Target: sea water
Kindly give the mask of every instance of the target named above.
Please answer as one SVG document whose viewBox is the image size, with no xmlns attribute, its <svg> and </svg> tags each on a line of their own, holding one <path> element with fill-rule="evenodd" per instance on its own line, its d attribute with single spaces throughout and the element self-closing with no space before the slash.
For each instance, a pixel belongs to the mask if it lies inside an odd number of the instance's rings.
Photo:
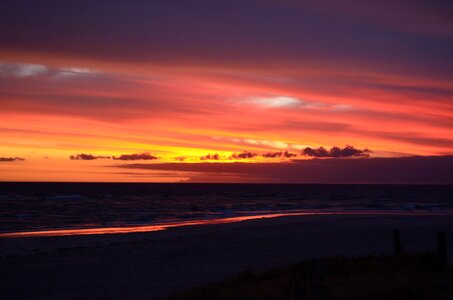
<svg viewBox="0 0 453 300">
<path fill-rule="evenodd" d="M 7 183 L 0 183 L 0 233 L 75 228 L 93 228 L 163 224 L 196 220 L 206 220 L 232 217 L 301 212 L 318 213 L 342 213 L 346 212 L 365 213 L 415 213 L 453 212 L 453 185 L 346 185 L 288 184 L 196 184 L 124 183 Z"/>
</svg>

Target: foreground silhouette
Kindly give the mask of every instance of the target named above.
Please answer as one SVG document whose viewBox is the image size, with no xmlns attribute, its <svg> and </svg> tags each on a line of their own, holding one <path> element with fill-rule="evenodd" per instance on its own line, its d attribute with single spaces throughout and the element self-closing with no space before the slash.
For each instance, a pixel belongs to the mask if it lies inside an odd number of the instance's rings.
<svg viewBox="0 0 453 300">
<path fill-rule="evenodd" d="M 453 270 L 451 266 L 446 267 L 441 264 L 438 256 L 427 253 L 415 255 L 406 255 L 402 257 L 388 256 L 373 256 L 349 258 L 334 257 L 309 260 L 282 268 L 270 270 L 266 272 L 256 273 L 245 271 L 238 275 L 221 282 L 191 289 L 169 298 L 169 300 L 212 299 L 224 300 L 241 299 L 337 299 L 399 299 L 453 299 Z"/>
</svg>

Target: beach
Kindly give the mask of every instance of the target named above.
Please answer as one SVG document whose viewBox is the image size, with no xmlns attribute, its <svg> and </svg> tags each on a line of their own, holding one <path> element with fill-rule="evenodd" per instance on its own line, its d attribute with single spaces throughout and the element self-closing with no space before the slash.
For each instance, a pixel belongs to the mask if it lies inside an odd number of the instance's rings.
<svg viewBox="0 0 453 300">
<path fill-rule="evenodd" d="M 453 300 L 453 0 L 337 1 L 242 1 L 172 1 L 164 0 L 142 1 L 1 1 L 0 5 L 0 300 L 143 300 Z"/>
<path fill-rule="evenodd" d="M 311 258 L 327 256 L 347 256 L 392 253 L 392 229 L 400 229 L 404 252 L 436 251 L 437 246 L 436 235 L 439 230 L 447 232 L 448 258 L 453 258 L 453 219 L 451 214 L 417 214 L 382 214 L 347 214 L 292 216 L 256 219 L 238 222 L 212 225 L 197 225 L 169 228 L 165 230 L 139 233 L 16 238 L 0 238 L 1 295 L 3 299 L 158 299 L 194 286 L 220 280 L 245 270 L 264 270 Z"/>
</svg>

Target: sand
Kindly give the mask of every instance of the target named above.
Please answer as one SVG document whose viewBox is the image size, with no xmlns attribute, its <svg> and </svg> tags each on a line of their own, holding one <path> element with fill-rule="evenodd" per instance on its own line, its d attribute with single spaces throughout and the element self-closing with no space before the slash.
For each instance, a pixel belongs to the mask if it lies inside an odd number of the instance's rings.
<svg viewBox="0 0 453 300">
<path fill-rule="evenodd" d="M 3 299 L 156 299 L 192 286 L 222 279 L 246 269 L 259 270 L 280 266 L 308 258 L 330 255 L 358 255 L 392 253 L 392 229 L 400 229 L 405 252 L 436 251 L 436 231 L 441 230 L 447 231 L 449 258 L 453 258 L 453 215 L 442 214 L 438 215 L 327 215 L 297 216 L 250 220 L 236 223 L 179 227 L 155 232 L 103 235 L 15 238 L 0 238 L 0 294 Z"/>
</svg>

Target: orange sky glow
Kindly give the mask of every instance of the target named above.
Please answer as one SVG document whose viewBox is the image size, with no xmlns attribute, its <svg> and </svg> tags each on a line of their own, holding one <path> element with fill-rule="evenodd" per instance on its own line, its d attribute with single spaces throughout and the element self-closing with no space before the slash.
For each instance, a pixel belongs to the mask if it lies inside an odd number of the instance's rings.
<svg viewBox="0 0 453 300">
<path fill-rule="evenodd" d="M 407 40 L 375 49 L 374 40 L 362 40 L 361 33 L 355 31 L 334 41 L 336 48 L 313 37 L 312 45 L 284 44 L 277 33 L 271 39 L 254 31 L 257 43 L 244 40 L 250 33 L 245 29 L 244 36 L 226 35 L 217 47 L 211 42 L 216 40 L 207 33 L 193 36 L 195 47 L 182 36 L 170 42 L 164 35 L 151 36 L 149 41 L 133 40 L 130 48 L 121 45 L 126 39 L 120 31 L 117 45 L 106 35 L 96 40 L 92 47 L 87 46 L 93 37 L 87 38 L 85 46 L 66 45 L 63 39 L 24 46 L 27 39 L 24 28 L 17 28 L 17 38 L 2 31 L 6 42 L 0 48 L 0 158 L 0 181 L 40 181 L 183 182 L 192 179 L 195 171 L 135 169 L 126 170 L 117 166 L 132 163 L 160 164 L 173 163 L 289 163 L 313 158 L 302 153 L 305 148 L 326 148 L 351 146 L 355 149 L 369 149 L 368 157 L 442 156 L 453 155 L 453 92 L 450 53 L 452 34 L 441 25 L 452 20 L 439 19 L 423 32 L 413 26 L 418 12 L 409 12 L 404 21 L 407 26 L 373 17 L 365 22 L 363 15 L 372 15 L 372 9 L 361 7 L 355 12 L 332 13 L 329 8 L 307 1 L 307 7 L 324 18 L 334 14 L 346 32 L 350 22 L 364 23 L 377 32 L 375 38 L 390 40 L 397 35 Z M 445 66 L 422 60 L 429 52 L 446 54 Z M 118 159 L 121 155 L 148 154 L 150 159 Z M 91 160 L 69 158 L 80 153 L 95 157 Z M 319 25 L 315 31 L 319 35 L 327 34 Z M 427 44 L 423 39 L 432 39 L 432 52 Z M 254 155 L 243 158 L 239 154 L 249 152 Z M 347 51 L 358 48 L 356 57 Z M 362 51 L 368 43 L 372 44 L 368 52 Z M 267 45 L 262 52 L 252 52 L 260 47 Z M 342 159 L 367 159 L 359 156 Z M 447 47 L 441 47 L 445 41 L 450 41 Z M 274 5 L 272 1 L 264 1 L 270 6 Z M 280 153 L 272 157 L 266 153 Z M 290 1 L 286 5 L 298 6 Z"/>
</svg>

